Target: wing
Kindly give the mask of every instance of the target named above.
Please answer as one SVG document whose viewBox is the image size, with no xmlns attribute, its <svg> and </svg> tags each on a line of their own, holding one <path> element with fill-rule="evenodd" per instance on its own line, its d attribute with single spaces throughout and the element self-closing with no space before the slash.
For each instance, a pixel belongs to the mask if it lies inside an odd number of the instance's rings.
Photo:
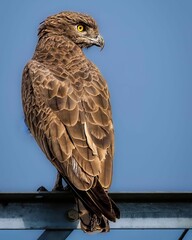
<svg viewBox="0 0 192 240">
<path fill-rule="evenodd" d="M 27 123 L 38 143 L 49 159 L 64 176 L 66 176 L 75 187 L 80 190 L 89 190 L 93 185 L 95 177 L 97 177 L 103 188 L 108 189 L 111 183 L 113 150 L 113 129 L 109 99 L 109 95 L 105 81 L 101 76 L 99 71 L 91 64 L 88 69 L 82 65 L 73 69 L 72 74 L 62 68 L 58 68 L 51 71 L 36 61 L 31 61 L 25 68 L 23 76 L 23 101 L 25 115 Z M 27 94 L 34 97 L 26 96 Z M 33 107 L 28 107 L 32 104 Z"/>
</svg>

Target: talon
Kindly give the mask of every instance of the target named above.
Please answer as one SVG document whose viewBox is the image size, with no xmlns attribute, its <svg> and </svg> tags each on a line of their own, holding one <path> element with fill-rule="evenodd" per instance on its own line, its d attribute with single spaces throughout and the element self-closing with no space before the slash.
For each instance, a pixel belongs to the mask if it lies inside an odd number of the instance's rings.
<svg viewBox="0 0 192 240">
<path fill-rule="evenodd" d="M 56 184 L 52 190 L 53 191 L 65 191 L 63 186 L 57 185 Z"/>
<path fill-rule="evenodd" d="M 63 187 L 64 191 L 68 192 L 66 191 L 70 192 L 71 190 L 70 186 L 68 185 L 67 184 L 64 188 Z"/>
<path fill-rule="evenodd" d="M 58 184 L 57 186 L 56 184 L 52 190 L 53 191 L 58 191 L 69 192 L 71 190 L 69 186 L 67 184 L 64 188 L 63 185 Z"/>
<path fill-rule="evenodd" d="M 37 190 L 39 192 L 48 192 L 48 191 L 44 186 L 40 186 Z"/>
</svg>

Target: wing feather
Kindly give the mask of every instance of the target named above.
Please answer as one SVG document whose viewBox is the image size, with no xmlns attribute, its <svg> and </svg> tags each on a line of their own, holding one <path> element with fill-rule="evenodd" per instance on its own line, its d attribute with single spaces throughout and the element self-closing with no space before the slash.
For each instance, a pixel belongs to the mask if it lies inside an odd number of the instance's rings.
<svg viewBox="0 0 192 240">
<path fill-rule="evenodd" d="M 78 76 L 83 76 L 78 68 L 74 74 L 75 78 L 62 69 L 62 75 L 58 75 L 61 69 L 57 69 L 54 74 L 41 64 L 33 60 L 28 65 L 28 78 L 31 78 L 32 86 L 35 96 L 38 114 L 31 113 L 26 116 L 27 120 L 34 130 L 34 134 L 42 149 L 57 168 L 73 183 L 75 187 L 81 190 L 86 190 L 92 187 L 94 177 L 97 176 L 102 186 L 107 189 L 110 185 L 112 172 L 112 163 L 113 153 L 112 149 L 113 141 L 113 131 L 109 100 L 109 94 L 107 90 L 105 80 L 99 76 L 96 69 L 96 73 L 92 71 L 93 75 L 84 75 L 88 81 L 79 80 Z M 39 126 L 42 132 L 40 135 L 36 132 Z"/>
</svg>

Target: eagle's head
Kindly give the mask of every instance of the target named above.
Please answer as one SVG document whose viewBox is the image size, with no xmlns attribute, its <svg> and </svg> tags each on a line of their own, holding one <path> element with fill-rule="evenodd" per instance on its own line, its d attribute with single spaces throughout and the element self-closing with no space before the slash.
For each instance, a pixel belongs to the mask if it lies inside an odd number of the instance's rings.
<svg viewBox="0 0 192 240">
<path fill-rule="evenodd" d="M 82 48 L 86 48 L 90 47 L 94 45 L 98 46 L 102 48 L 104 47 L 104 39 L 99 33 L 98 27 L 94 19 L 88 15 L 80 13 L 74 12 L 70 12 L 66 11 L 68 12 L 62 12 L 58 14 L 49 17 L 44 21 L 41 24 L 39 30 L 39 37 L 41 38 L 46 35 L 62 35 L 66 37 L 75 43 L 80 47 Z"/>
</svg>

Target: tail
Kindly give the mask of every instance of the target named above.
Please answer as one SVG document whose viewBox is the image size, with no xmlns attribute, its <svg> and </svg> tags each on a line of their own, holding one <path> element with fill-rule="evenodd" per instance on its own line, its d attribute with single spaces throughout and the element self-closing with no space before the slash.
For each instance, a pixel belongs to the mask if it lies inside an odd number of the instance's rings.
<svg viewBox="0 0 192 240">
<path fill-rule="evenodd" d="M 82 191 L 77 189 L 69 183 L 69 184 L 72 188 L 72 189 L 75 194 L 75 196 L 78 208 L 80 221 L 81 221 L 81 227 L 83 231 L 88 232 L 96 232 L 94 231 L 103 232 L 108 232 L 110 229 L 108 220 L 115 222 L 116 218 L 120 218 L 120 212 L 118 208 L 111 198 L 108 195 L 108 194 L 103 188 L 97 178 L 96 178 L 92 188 L 87 191 Z"/>
<path fill-rule="evenodd" d="M 110 230 L 109 223 L 108 219 L 104 216 L 102 215 L 99 217 L 94 213 L 86 208 L 85 206 L 80 199 L 76 199 L 77 204 L 79 212 L 79 216 L 81 223 L 81 228 L 83 231 L 88 233 L 93 232 L 107 232 Z"/>
</svg>

